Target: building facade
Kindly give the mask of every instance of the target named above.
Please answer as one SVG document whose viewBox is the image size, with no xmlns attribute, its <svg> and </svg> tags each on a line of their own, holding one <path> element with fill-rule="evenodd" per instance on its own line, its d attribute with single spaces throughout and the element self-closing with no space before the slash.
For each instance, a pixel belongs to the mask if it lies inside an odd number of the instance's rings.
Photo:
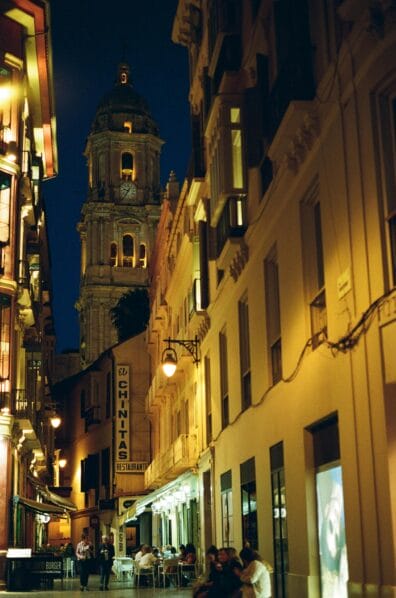
<svg viewBox="0 0 396 598">
<path fill-rule="evenodd" d="M 55 412 L 50 392 L 53 368 L 55 341 L 51 302 L 51 277 L 45 212 L 42 196 L 42 182 L 56 175 L 57 167 L 56 125 L 53 96 L 49 3 L 43 0 L 17 0 L 0 3 L 0 310 L 0 449 L 1 453 L 0 496 L 0 579 L 4 578 L 5 555 L 7 547 L 30 547 L 36 550 L 46 539 L 46 523 L 51 517 L 64 515 L 61 496 L 51 495 L 47 487 L 53 485 L 54 454 L 53 433 L 50 421 Z"/>
<path fill-rule="evenodd" d="M 89 365 L 105 350 L 117 342 L 117 332 L 111 321 L 109 311 L 127 291 L 148 286 L 148 267 L 159 216 L 160 196 L 160 154 L 162 143 L 158 133 L 158 128 L 150 113 L 146 102 L 132 87 L 128 64 L 120 64 L 116 85 L 100 100 L 87 142 L 85 153 L 88 167 L 88 197 L 82 208 L 82 217 L 78 226 L 81 242 L 81 274 L 80 297 L 77 303 L 80 317 L 80 354 L 83 367 Z"/>
<path fill-rule="evenodd" d="M 70 538 L 74 546 L 79 542 L 82 533 L 87 533 L 97 549 L 104 534 L 113 538 L 117 556 L 125 556 L 127 547 L 135 548 L 139 541 L 151 541 L 150 521 L 147 517 L 126 527 L 122 515 L 138 496 L 144 495 L 144 472 L 150 461 L 150 423 L 145 413 L 145 398 L 149 384 L 149 360 L 146 350 L 146 339 L 143 333 L 107 350 L 90 366 L 77 374 L 54 385 L 54 396 L 62 408 L 64 423 L 57 436 L 57 448 L 68 462 L 61 473 L 60 486 L 71 491 L 70 496 L 77 509 L 72 513 L 70 535 L 62 536 L 59 526 L 53 525 L 51 540 L 58 545 Z"/>
<path fill-rule="evenodd" d="M 395 596 L 395 439 L 395 204 L 395 56 L 396 34 L 393 3 L 344 1 L 333 4 L 315 2 L 214 0 L 178 1 L 172 40 L 185 45 L 189 54 L 193 149 L 190 171 L 177 200 L 164 202 L 152 266 L 152 312 L 147 336 L 154 376 L 145 402 L 151 419 L 153 459 L 144 477 L 148 495 L 130 508 L 129 517 L 148 507 L 153 511 L 153 538 L 176 543 L 184 538 L 198 543 L 201 552 L 211 543 L 240 548 L 247 542 L 274 566 L 274 596 L 279 597 Z M 177 371 L 168 381 L 160 367 L 166 347 L 177 349 Z M 198 337 L 199 345 L 198 368 L 186 344 Z"/>
</svg>

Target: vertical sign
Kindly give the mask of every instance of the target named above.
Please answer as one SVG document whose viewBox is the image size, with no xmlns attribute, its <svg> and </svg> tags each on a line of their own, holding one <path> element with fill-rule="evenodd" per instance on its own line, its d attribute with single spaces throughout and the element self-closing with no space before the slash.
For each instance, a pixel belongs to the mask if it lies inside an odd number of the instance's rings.
<svg viewBox="0 0 396 598">
<path fill-rule="evenodd" d="M 125 547 L 126 549 L 125 542 L 125 527 L 124 525 L 120 527 L 119 526 L 118 541 L 118 551 L 117 556 L 125 556 Z"/>
<path fill-rule="evenodd" d="M 130 449 L 129 432 L 130 428 L 129 423 L 130 406 L 129 397 L 130 392 L 129 371 L 130 370 L 129 365 L 118 365 L 116 368 L 116 444 L 115 459 L 116 463 L 129 461 L 130 455 Z"/>
</svg>

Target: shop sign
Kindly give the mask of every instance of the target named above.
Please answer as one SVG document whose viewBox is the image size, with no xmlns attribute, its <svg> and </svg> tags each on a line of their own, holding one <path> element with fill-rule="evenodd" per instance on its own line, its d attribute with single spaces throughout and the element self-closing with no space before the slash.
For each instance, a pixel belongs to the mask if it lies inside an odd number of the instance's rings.
<svg viewBox="0 0 396 598">
<path fill-rule="evenodd" d="M 129 496 L 125 496 L 123 497 L 119 497 L 118 502 L 118 515 L 121 515 L 128 509 L 136 502 L 136 498 L 134 497 Z"/>
<path fill-rule="evenodd" d="M 130 453 L 129 430 L 130 398 L 129 365 L 118 365 L 116 368 L 116 449 L 115 453 L 116 471 L 118 471 L 118 464 L 128 462 Z"/>
<path fill-rule="evenodd" d="M 118 556 L 122 556 L 124 555 L 125 547 L 125 528 L 126 527 L 123 526 L 119 527 L 118 540 Z"/>
<path fill-rule="evenodd" d="M 148 467 L 148 462 L 142 462 L 129 461 L 125 462 L 116 462 L 116 473 L 140 473 L 145 471 Z"/>
<path fill-rule="evenodd" d="M 95 515 L 90 517 L 90 527 L 94 528 L 98 528 L 99 526 L 100 520 L 99 522 L 99 517 Z"/>
</svg>

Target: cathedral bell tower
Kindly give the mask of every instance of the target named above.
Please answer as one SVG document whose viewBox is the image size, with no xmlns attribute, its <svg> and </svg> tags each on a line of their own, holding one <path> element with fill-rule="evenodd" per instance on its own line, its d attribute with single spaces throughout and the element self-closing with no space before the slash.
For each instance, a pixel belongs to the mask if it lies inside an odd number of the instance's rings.
<svg viewBox="0 0 396 598">
<path fill-rule="evenodd" d="M 134 288 L 148 286 L 148 267 L 160 211 L 160 153 L 163 142 L 159 137 L 158 128 L 151 115 L 147 103 L 131 86 L 129 66 L 122 62 L 119 66 L 117 81 L 112 90 L 105 95 L 99 103 L 87 141 L 85 152 L 88 169 L 88 196 L 83 205 L 78 229 L 81 241 L 81 270 L 80 295 L 77 305 L 80 321 L 80 351 L 82 367 L 89 365 L 105 350 L 117 342 L 117 331 L 112 325 L 109 310 L 116 305 L 121 296 Z"/>
</svg>

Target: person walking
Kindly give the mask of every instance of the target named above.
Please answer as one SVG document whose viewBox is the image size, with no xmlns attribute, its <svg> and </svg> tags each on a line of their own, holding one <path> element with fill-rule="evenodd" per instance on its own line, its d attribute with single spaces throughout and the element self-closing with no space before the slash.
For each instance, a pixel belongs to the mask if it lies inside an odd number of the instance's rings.
<svg viewBox="0 0 396 598">
<path fill-rule="evenodd" d="M 99 557 L 100 579 L 100 589 L 101 591 L 109 589 L 109 581 L 115 553 L 114 547 L 107 536 L 103 536 L 102 543 L 99 547 Z"/>
<path fill-rule="evenodd" d="M 77 545 L 76 550 L 76 554 L 77 560 L 79 564 L 80 582 L 80 591 L 88 590 L 88 582 L 93 556 L 93 548 L 92 544 L 89 539 L 85 534 L 82 534 L 81 540 Z"/>
</svg>

